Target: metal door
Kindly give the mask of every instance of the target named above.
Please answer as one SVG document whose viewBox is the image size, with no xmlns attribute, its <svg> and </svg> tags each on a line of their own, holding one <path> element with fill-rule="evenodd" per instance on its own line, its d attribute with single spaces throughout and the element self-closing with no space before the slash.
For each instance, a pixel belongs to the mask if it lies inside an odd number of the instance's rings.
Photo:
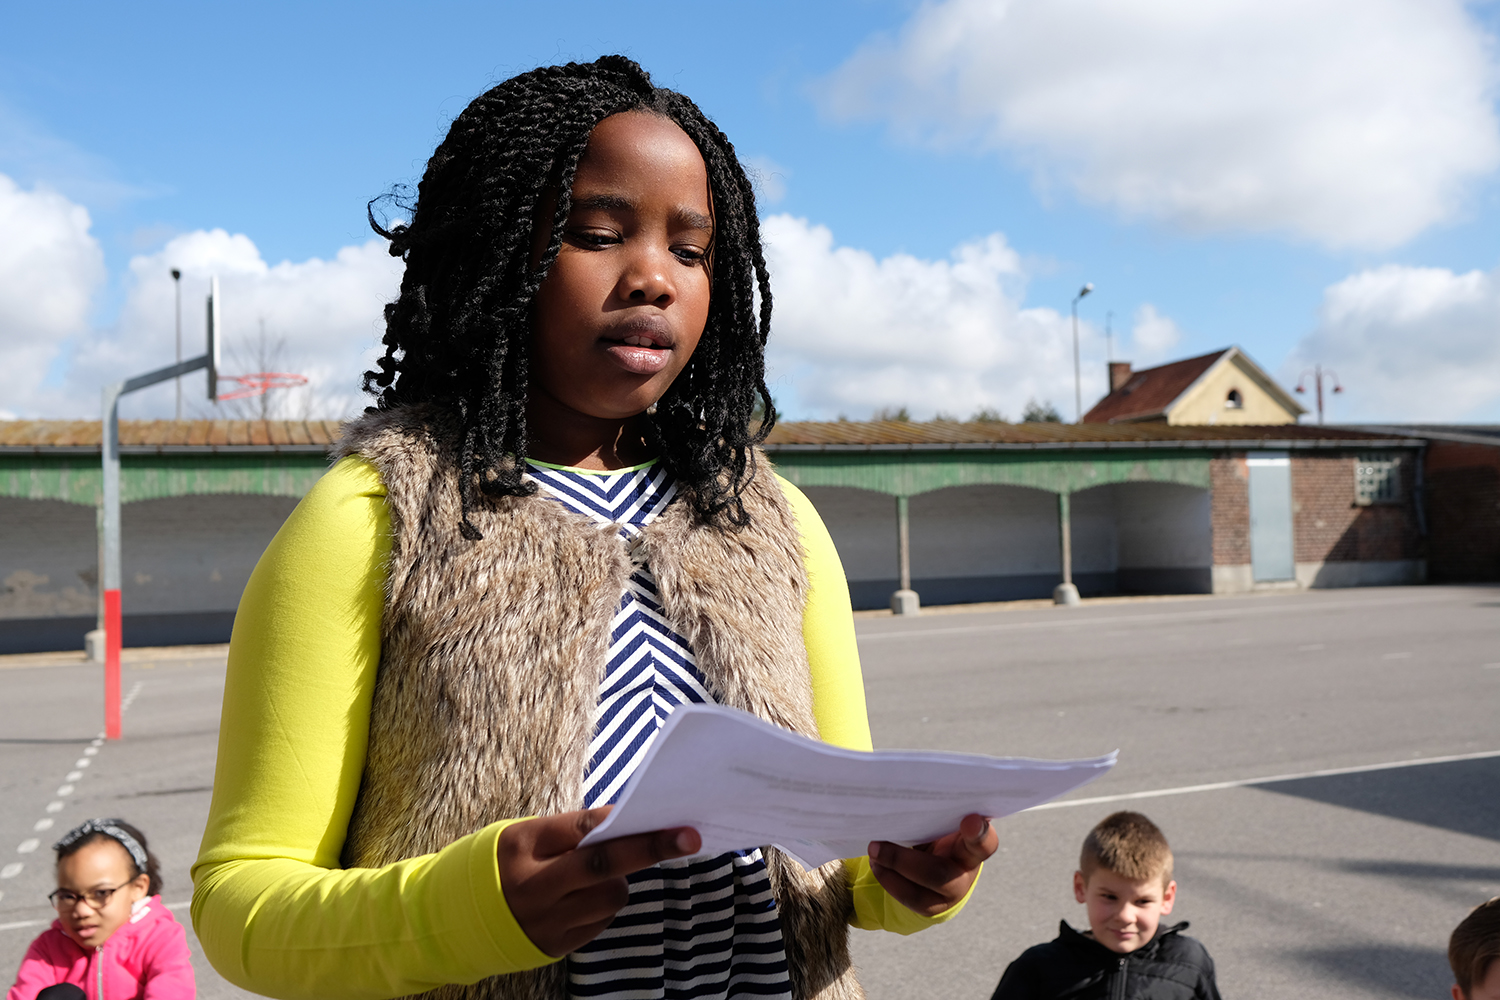
<svg viewBox="0 0 1500 1000">
<path fill-rule="evenodd" d="M 1284 452 L 1251 452 L 1247 460 L 1249 479 L 1250 542 L 1253 579 L 1258 582 L 1291 580 L 1295 578 L 1290 470 L 1289 456 Z"/>
</svg>

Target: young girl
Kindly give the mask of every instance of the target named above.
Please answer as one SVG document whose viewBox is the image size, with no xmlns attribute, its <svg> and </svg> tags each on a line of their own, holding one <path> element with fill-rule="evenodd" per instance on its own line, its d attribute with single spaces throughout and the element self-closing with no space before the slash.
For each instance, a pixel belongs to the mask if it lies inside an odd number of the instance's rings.
<svg viewBox="0 0 1500 1000">
<path fill-rule="evenodd" d="M 697 832 L 679 828 L 577 848 L 607 812 L 665 717 L 678 703 L 718 701 L 837 745 L 870 748 L 846 583 L 830 539 L 810 504 L 753 448 L 776 420 L 762 375 L 771 299 L 751 187 L 726 137 L 683 95 L 660 89 L 629 59 L 608 57 L 524 73 L 480 96 L 458 117 L 426 168 L 409 223 L 378 230 L 407 264 L 399 298 L 387 308 L 386 354 L 365 382 L 378 404 L 348 428 L 336 463 L 278 533 L 248 584 L 233 634 L 213 806 L 195 875 L 194 922 L 209 958 L 231 982 L 276 997 L 386 997 L 430 991 L 438 997 L 862 997 L 847 955 L 847 924 L 911 932 L 953 916 L 997 838 L 980 816 L 923 851 L 872 843 L 870 855 L 807 873 L 771 848 L 696 860 Z"/>
<path fill-rule="evenodd" d="M 145 837 L 135 827 L 118 819 L 91 819 L 68 833 L 55 844 L 57 888 L 49 897 L 59 913 L 51 928 L 32 941 L 6 1000 L 191 1000 L 195 995 L 195 984 L 184 929 L 161 903 L 159 864 L 147 849 Z"/>
</svg>

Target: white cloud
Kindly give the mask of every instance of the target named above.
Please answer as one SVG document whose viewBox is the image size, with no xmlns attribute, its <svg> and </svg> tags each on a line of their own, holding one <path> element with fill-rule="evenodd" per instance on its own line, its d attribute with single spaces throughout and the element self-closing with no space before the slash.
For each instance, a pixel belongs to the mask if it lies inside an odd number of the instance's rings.
<svg viewBox="0 0 1500 1000">
<path fill-rule="evenodd" d="M 1181 338 L 1181 333 L 1176 323 L 1170 318 L 1159 313 L 1152 304 L 1146 303 L 1139 307 L 1135 315 L 1131 336 L 1131 343 L 1135 362 L 1152 363 L 1166 358 Z"/>
<path fill-rule="evenodd" d="M 1346 391 L 1338 396 L 1325 396 L 1329 422 L 1370 421 L 1413 422 L 1495 420 L 1500 410 L 1500 271 L 1456 273 L 1445 269 L 1389 265 L 1357 273 L 1326 289 L 1318 328 L 1300 342 L 1280 372 L 1286 385 L 1293 385 L 1304 370 L 1317 363 L 1335 372 Z"/>
<path fill-rule="evenodd" d="M 924 260 L 900 253 L 879 260 L 863 250 L 836 246 L 831 230 L 788 215 L 775 215 L 762 222 L 774 292 L 773 331 L 768 353 L 768 379 L 778 403 L 790 418 L 831 419 L 841 414 L 861 420 L 880 408 L 908 406 L 914 417 L 927 418 L 939 411 L 964 418 L 981 406 L 997 407 L 1016 420 L 1028 399 L 1051 400 L 1067 418 L 1072 416 L 1074 394 L 1070 318 L 1053 310 L 1022 308 L 1025 279 L 1019 257 L 999 233 L 957 248 L 948 260 Z M 1102 339 L 1090 324 L 1080 324 L 1084 355 L 1084 409 L 1103 394 Z"/>
<path fill-rule="evenodd" d="M 94 293 L 105 279 L 102 251 L 91 233 L 88 211 L 59 194 L 41 187 L 26 191 L 0 173 L 0 293 L 0 348 L 6 360 L 0 375 L 0 417 L 13 417 L 29 411 L 40 397 L 58 390 L 45 384 L 70 339 L 85 332 Z"/>
<path fill-rule="evenodd" d="M 978 138 L 1032 166 L 1044 186 L 1059 177 L 1088 200 L 1115 206 L 1128 216 L 1160 219 L 1196 231 L 1280 231 L 1332 246 L 1394 246 L 1455 213 L 1470 182 L 1500 167 L 1500 134 L 1492 101 L 1497 76 L 1489 41 L 1459 0 L 978 0 L 947 0 L 923 5 L 895 38 L 875 38 L 848 60 L 831 78 L 827 106 L 837 115 L 888 119 L 905 136 L 949 143 Z"/>
<path fill-rule="evenodd" d="M 342 248 L 331 260 L 313 259 L 268 265 L 248 236 L 215 230 L 190 232 L 171 240 L 160 252 L 131 259 L 129 290 L 115 329 L 80 351 L 74 363 L 74 379 L 96 381 L 109 371 L 148 370 L 174 361 L 172 267 L 183 271 L 183 356 L 200 355 L 204 348 L 205 302 L 210 274 L 219 276 L 224 374 L 235 375 L 270 369 L 306 375 L 307 389 L 278 390 L 266 398 L 270 416 L 335 417 L 353 413 L 366 402 L 358 388 L 360 373 L 372 365 L 383 331 L 383 305 L 395 296 L 403 265 L 388 255 L 383 240 Z M 202 376 L 184 378 L 184 415 L 259 415 L 259 401 L 213 405 L 206 400 Z M 175 404 L 172 390 L 164 385 L 126 403 L 132 415 L 171 416 Z M 233 391 L 235 384 L 223 381 L 220 392 Z"/>
<path fill-rule="evenodd" d="M 100 388 L 104 383 L 172 364 L 175 358 L 173 266 L 183 271 L 183 357 L 191 358 L 204 352 L 205 300 L 210 274 L 220 276 L 224 374 L 233 375 L 271 368 L 308 376 L 306 389 L 283 390 L 267 397 L 272 417 L 337 417 L 355 412 L 367 401 L 358 388 L 360 375 L 377 356 L 383 329 L 382 307 L 398 289 L 402 264 L 388 255 L 383 240 L 342 248 L 332 259 L 266 264 L 250 237 L 221 230 L 191 232 L 172 239 L 160 252 L 132 257 L 119 316 L 106 328 L 89 327 L 91 296 L 104 277 L 102 257 L 88 230 L 87 212 L 56 194 L 20 192 L 0 175 L 0 229 L 9 235 L 0 245 L 0 331 L 8 360 L 1 381 L 0 409 L 6 417 L 76 417 L 97 415 Z M 196 373 L 183 378 L 184 417 L 240 417 L 260 415 L 257 401 L 209 404 L 204 375 Z M 170 382 L 127 397 L 121 403 L 122 417 L 172 417 L 176 395 Z M 223 381 L 221 393 L 237 386 Z"/>
</svg>

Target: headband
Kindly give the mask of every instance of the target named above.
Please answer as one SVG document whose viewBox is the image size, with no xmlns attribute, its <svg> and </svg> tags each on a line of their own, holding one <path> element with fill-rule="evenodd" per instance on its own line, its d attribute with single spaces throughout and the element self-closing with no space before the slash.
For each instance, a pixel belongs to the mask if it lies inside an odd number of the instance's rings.
<svg viewBox="0 0 1500 1000">
<path fill-rule="evenodd" d="M 53 845 L 55 850 L 63 851 L 88 836 L 98 833 L 108 836 L 121 844 L 131 857 L 138 871 L 144 873 L 148 868 L 147 852 L 140 843 L 120 826 L 123 821 L 116 818 L 94 818 L 86 821 L 66 834 Z"/>
</svg>

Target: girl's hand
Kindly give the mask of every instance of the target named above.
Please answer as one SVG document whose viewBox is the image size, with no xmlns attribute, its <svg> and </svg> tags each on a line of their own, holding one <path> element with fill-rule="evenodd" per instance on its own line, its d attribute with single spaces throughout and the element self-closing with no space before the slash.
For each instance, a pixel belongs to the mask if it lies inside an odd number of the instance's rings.
<svg viewBox="0 0 1500 1000">
<path fill-rule="evenodd" d="M 518 822 L 503 829 L 496 852 L 502 889 L 508 906 L 523 932 L 538 949 L 556 958 L 578 949 L 603 931 L 629 899 L 626 875 L 661 862 L 697 853 L 702 841 L 695 829 L 683 828 L 618 838 L 581 848 L 577 844 L 609 814 L 611 806 Z"/>
<path fill-rule="evenodd" d="M 937 916 L 962 900 L 972 886 L 981 864 L 995 852 L 998 846 L 998 836 L 988 818 L 972 813 L 963 819 L 958 830 L 931 843 L 909 848 L 889 842 L 870 842 L 869 852 L 872 871 L 878 881 L 892 897 L 913 911 L 927 917 Z"/>
</svg>

